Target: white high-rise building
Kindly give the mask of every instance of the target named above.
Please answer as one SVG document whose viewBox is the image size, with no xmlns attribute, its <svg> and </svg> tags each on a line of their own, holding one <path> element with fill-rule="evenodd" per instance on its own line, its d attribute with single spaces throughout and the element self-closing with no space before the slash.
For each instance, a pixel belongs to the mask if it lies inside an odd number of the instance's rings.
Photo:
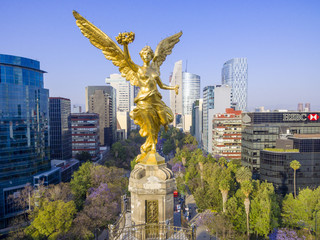
<svg viewBox="0 0 320 240">
<path fill-rule="evenodd" d="M 179 61 L 175 63 L 173 72 L 170 78 L 170 85 L 172 86 L 179 85 L 179 92 L 177 96 L 175 92 L 176 91 L 170 91 L 170 107 L 173 113 L 174 117 L 173 126 L 182 128 L 183 127 L 182 118 L 183 111 L 182 94 L 182 60 Z"/>
<path fill-rule="evenodd" d="M 232 87 L 232 97 L 233 97 L 232 101 L 235 105 L 236 106 L 236 110 L 246 111 L 247 107 L 248 84 L 248 68 L 247 59 L 245 58 L 234 58 L 224 63 L 222 70 L 222 84 L 224 84 L 228 85 Z"/>
<path fill-rule="evenodd" d="M 111 85 L 112 87 L 116 89 L 116 105 L 117 111 L 121 111 L 120 112 L 124 111 L 128 112 L 132 110 L 134 105 L 134 98 L 136 94 L 135 93 L 137 87 L 135 86 L 130 85 L 130 82 L 128 81 L 119 74 L 111 74 L 110 77 L 106 77 L 106 83 Z"/>
<path fill-rule="evenodd" d="M 206 151 L 208 151 L 208 123 L 209 109 L 213 109 L 214 107 L 214 92 L 215 86 L 206 86 L 203 90 L 203 98 L 202 117 L 202 141 L 203 149 Z"/>
<path fill-rule="evenodd" d="M 180 86 L 178 95 L 175 95 L 175 92 L 173 90 L 170 94 L 170 106 L 172 110 L 175 117 L 174 126 L 183 128 L 184 132 L 189 132 L 192 122 L 192 106 L 194 102 L 200 98 L 200 76 L 190 73 L 182 71 L 182 60 L 178 61 L 175 64 L 173 73 L 171 77 L 171 86 L 175 86 L 177 84 Z"/>
<path fill-rule="evenodd" d="M 71 113 L 81 113 L 82 111 L 82 106 L 78 105 L 73 105 L 72 108 Z"/>
<path fill-rule="evenodd" d="M 203 111 L 203 131 L 202 135 L 203 149 L 208 152 L 212 154 L 212 122 L 215 114 L 220 113 L 224 113 L 226 108 L 230 108 L 232 105 L 232 94 L 231 87 L 227 85 L 216 85 L 214 86 L 209 86 L 204 88 Z"/>
</svg>

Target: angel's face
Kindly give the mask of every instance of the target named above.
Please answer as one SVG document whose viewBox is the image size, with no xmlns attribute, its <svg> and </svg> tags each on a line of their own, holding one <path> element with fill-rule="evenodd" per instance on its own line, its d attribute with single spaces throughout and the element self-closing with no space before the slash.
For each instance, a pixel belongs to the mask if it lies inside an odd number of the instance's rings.
<svg viewBox="0 0 320 240">
<path fill-rule="evenodd" d="M 140 55 L 143 61 L 145 62 L 149 62 L 153 59 L 154 55 L 154 54 L 151 48 L 144 48 L 140 53 Z"/>
</svg>

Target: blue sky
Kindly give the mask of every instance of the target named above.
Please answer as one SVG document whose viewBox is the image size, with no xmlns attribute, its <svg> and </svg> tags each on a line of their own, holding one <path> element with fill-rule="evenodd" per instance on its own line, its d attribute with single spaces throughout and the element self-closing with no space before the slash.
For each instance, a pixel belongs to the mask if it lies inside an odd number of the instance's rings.
<svg viewBox="0 0 320 240">
<path fill-rule="evenodd" d="M 311 110 L 320 110 L 319 88 L 320 84 L 320 1 L 273 0 L 220 0 L 202 1 L 176 0 L 124 1 L 72 0 L 65 1 L 59 0 L 52 1 L 46 0 L 0 0 L 0 53 L 21 56 L 39 60 L 42 69 L 48 72 L 45 76 L 45 87 L 50 90 L 50 96 L 71 98 L 73 104 L 85 104 L 85 87 L 89 85 L 104 85 L 105 78 L 118 71 L 111 62 L 106 60 L 101 52 L 90 44 L 77 27 L 71 11 L 76 10 L 113 39 L 119 32 L 132 31 L 136 34 L 135 40 L 129 47 L 132 58 L 138 64 L 142 64 L 138 52 L 148 43 L 154 50 L 161 39 L 183 30 L 183 37 L 161 68 L 162 81 L 167 83 L 175 62 L 179 60 L 188 61 L 188 71 L 201 76 L 201 89 L 206 86 L 221 83 L 221 69 L 225 61 L 235 57 L 247 57 L 249 75 L 248 82 L 249 94 L 248 101 L 249 111 L 258 106 L 264 106 L 271 109 L 296 109 L 298 102 L 311 102 Z M 169 94 L 162 90 L 165 102 L 169 103 Z"/>
</svg>

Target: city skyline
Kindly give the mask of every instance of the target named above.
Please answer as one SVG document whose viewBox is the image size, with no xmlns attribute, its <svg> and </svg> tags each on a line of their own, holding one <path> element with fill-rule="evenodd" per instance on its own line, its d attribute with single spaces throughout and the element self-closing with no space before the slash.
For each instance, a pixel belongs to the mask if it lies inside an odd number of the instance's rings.
<svg viewBox="0 0 320 240">
<path fill-rule="evenodd" d="M 201 76 L 201 91 L 205 86 L 221 84 L 221 69 L 226 61 L 233 58 L 244 57 L 248 58 L 248 108 L 251 112 L 256 107 L 263 106 L 267 109 L 285 109 L 296 110 L 299 102 L 311 102 L 311 111 L 320 110 L 316 91 L 320 74 L 317 68 L 317 61 L 320 51 L 317 45 L 320 39 L 318 28 L 320 3 L 316 1 L 308 1 L 308 5 L 301 1 L 290 1 L 290 3 L 275 1 L 261 1 L 257 2 L 245 1 L 212 2 L 208 1 L 193 2 L 189 1 L 134 2 L 124 1 L 122 3 L 93 1 L 90 5 L 86 1 L 48 2 L 42 4 L 37 0 L 32 0 L 27 2 L 13 1 L 2 1 L 2 7 L 7 10 L 2 12 L 0 26 L 6 37 L 1 40 L 0 53 L 35 59 L 41 62 L 41 69 L 48 72 L 44 77 L 45 88 L 50 89 L 50 96 L 70 98 L 73 104 L 85 105 L 85 87 L 91 85 L 104 85 L 105 78 L 114 73 L 118 73 L 117 68 L 107 61 L 99 50 L 93 47 L 81 34 L 72 15 L 72 10 L 76 10 L 113 39 L 119 32 L 132 31 L 136 33 L 136 40 L 129 47 L 132 58 L 138 65 L 142 63 L 138 53 L 146 43 L 155 49 L 160 40 L 181 30 L 183 34 L 180 41 L 161 67 L 162 81 L 167 84 L 175 62 L 181 60 L 188 61 L 188 66 L 184 65 L 183 69 Z M 169 93 L 161 90 L 165 103 L 169 104 Z"/>
</svg>

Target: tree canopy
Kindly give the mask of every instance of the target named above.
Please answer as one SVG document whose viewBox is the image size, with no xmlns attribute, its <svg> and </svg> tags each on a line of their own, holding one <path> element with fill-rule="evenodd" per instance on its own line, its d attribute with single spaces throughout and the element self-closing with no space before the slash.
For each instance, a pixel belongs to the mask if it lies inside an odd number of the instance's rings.
<svg viewBox="0 0 320 240">
<path fill-rule="evenodd" d="M 36 216 L 31 223 L 31 224 L 26 230 L 27 234 L 32 236 L 32 238 L 37 239 L 44 237 L 48 239 L 57 239 L 58 236 L 64 233 L 68 232 L 72 224 L 74 216 L 76 213 L 76 208 L 74 202 L 70 201 L 66 203 L 60 200 L 53 201 L 49 201 L 45 200 L 43 203 Z"/>
</svg>

